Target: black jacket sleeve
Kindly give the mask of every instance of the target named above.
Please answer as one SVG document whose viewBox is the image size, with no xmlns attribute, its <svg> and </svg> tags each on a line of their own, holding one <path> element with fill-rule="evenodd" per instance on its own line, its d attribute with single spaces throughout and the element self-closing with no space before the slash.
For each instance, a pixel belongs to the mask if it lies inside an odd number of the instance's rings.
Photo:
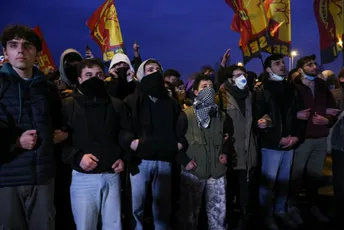
<svg viewBox="0 0 344 230">
<path fill-rule="evenodd" d="M 299 143 L 303 142 L 305 138 L 307 126 L 308 121 L 304 121 L 296 118 L 298 110 L 299 111 L 305 110 L 306 108 L 302 96 L 296 88 L 294 88 L 295 96 L 295 109 L 294 107 L 295 115 L 294 114 L 295 118 L 296 116 L 293 129 L 293 136 L 297 137 L 299 139 Z"/>
<path fill-rule="evenodd" d="M 336 101 L 333 95 L 330 90 L 327 90 L 326 97 L 327 98 L 326 105 L 327 103 L 326 107 L 329 108 L 337 108 Z M 332 126 L 336 123 L 337 119 L 337 116 L 333 116 L 328 114 L 325 116 L 329 121 L 329 122 L 327 126 L 328 128 L 332 128 Z"/>
<path fill-rule="evenodd" d="M 217 78 L 215 83 L 216 83 L 217 88 L 221 88 L 220 87 L 226 80 L 225 66 L 224 68 L 221 64 L 218 71 L 218 73 Z"/>
<path fill-rule="evenodd" d="M 269 92 L 265 91 L 263 85 L 258 85 L 263 83 L 257 83 L 257 84 L 254 88 L 252 99 L 253 101 L 253 111 L 252 109 L 253 117 L 253 124 L 254 129 L 260 138 L 268 139 L 270 143 L 278 147 L 281 137 L 282 136 L 276 135 L 275 129 L 276 131 L 276 128 L 274 127 L 277 122 L 276 120 L 274 121 L 273 115 L 272 111 L 277 108 L 273 108 L 274 104 L 270 102 L 268 94 Z M 268 121 L 268 127 L 264 129 L 259 128 L 257 123 L 259 119 L 263 118 L 265 116 Z"/>
<path fill-rule="evenodd" d="M 131 131 L 131 127 L 130 122 L 129 113 L 124 104 L 124 103 L 117 99 L 113 98 L 112 98 L 119 121 L 120 126 L 119 135 L 119 140 L 118 140 L 120 145 L 126 152 L 131 151 L 130 147 L 131 143 L 135 138 L 135 137 Z"/>
<path fill-rule="evenodd" d="M 73 138 L 72 140 L 73 133 L 73 129 L 71 123 L 72 116 L 74 107 L 74 98 L 72 97 L 68 97 L 63 100 L 62 104 L 63 126 L 63 130 L 67 132 L 68 132 L 68 139 L 61 143 L 61 147 L 62 151 L 61 156 L 63 162 L 67 164 L 70 164 L 72 168 L 80 168 L 80 164 L 81 160 L 85 153 L 83 153 L 80 149 L 73 146 Z"/>
<path fill-rule="evenodd" d="M 188 121 L 185 112 L 182 111 L 181 110 L 177 120 L 177 126 L 176 135 L 177 133 L 178 142 L 182 144 L 183 146 L 183 148 L 177 153 L 176 158 L 175 157 L 177 163 L 183 165 L 185 168 L 187 165 L 191 160 L 187 155 L 186 152 L 188 148 L 188 142 L 185 136 L 186 133 L 188 128 Z"/>
<path fill-rule="evenodd" d="M 132 64 L 135 70 L 135 73 L 137 71 L 139 67 L 142 63 L 142 59 L 141 56 L 137 56 L 139 57 L 134 57 L 133 61 L 132 59 Z"/>
<path fill-rule="evenodd" d="M 56 85 L 52 82 L 48 81 L 49 92 L 50 102 L 50 109 L 52 118 L 53 130 L 60 129 L 63 125 L 62 102 L 61 104 L 60 94 L 58 89 Z"/>
<path fill-rule="evenodd" d="M 224 140 L 222 148 L 222 153 L 227 155 L 228 156 L 233 156 L 231 155 L 235 152 L 233 134 L 234 136 L 234 129 L 233 122 L 231 118 L 227 113 L 225 116 L 224 126 L 223 128 Z"/>
</svg>

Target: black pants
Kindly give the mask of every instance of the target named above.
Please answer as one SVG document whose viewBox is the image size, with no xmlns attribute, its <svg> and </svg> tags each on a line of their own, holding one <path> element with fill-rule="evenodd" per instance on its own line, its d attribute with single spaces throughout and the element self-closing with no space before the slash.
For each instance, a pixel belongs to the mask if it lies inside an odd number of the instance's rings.
<svg viewBox="0 0 344 230">
<path fill-rule="evenodd" d="M 55 223 L 55 229 L 62 229 L 75 230 L 76 228 L 73 217 L 71 206 L 70 194 L 71 176 L 71 169 L 69 165 L 64 164 L 60 161 L 57 161 L 57 169 L 55 181 L 55 206 L 56 210 Z"/>
<path fill-rule="evenodd" d="M 234 171 L 230 171 L 227 175 L 227 189 L 228 199 L 227 201 L 230 207 L 232 199 L 233 201 L 234 195 L 237 199 L 235 204 L 239 204 L 240 207 L 249 205 L 250 195 L 249 190 L 250 184 L 247 180 L 247 174 L 246 170 L 232 170 Z"/>
<path fill-rule="evenodd" d="M 344 152 L 335 150 L 332 150 L 332 165 L 333 179 L 333 183 L 334 195 L 336 204 L 338 219 L 343 220 L 344 216 Z"/>
<path fill-rule="evenodd" d="M 0 205 L 1 209 L 0 216 L 0 230 L 54 230 L 55 226 L 54 219 L 55 219 L 54 196 L 54 180 L 51 180 L 47 185 L 34 185 L 11 187 L 6 187 L 0 188 Z"/>
</svg>

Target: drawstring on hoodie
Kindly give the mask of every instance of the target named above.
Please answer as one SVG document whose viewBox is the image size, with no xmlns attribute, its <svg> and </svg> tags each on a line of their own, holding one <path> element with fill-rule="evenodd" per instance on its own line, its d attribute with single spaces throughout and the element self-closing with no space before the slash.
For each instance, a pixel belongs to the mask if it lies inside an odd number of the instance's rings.
<svg viewBox="0 0 344 230">
<path fill-rule="evenodd" d="M 18 119 L 17 123 L 19 124 L 21 122 L 22 112 L 22 96 L 21 89 L 21 85 L 20 81 L 18 85 L 19 97 L 19 112 Z"/>
<path fill-rule="evenodd" d="M 23 101 L 21 89 L 21 84 L 19 81 L 18 88 L 19 94 L 18 92 L 19 98 L 19 112 L 17 124 L 18 122 L 18 125 L 21 121 L 23 108 L 22 103 L 23 105 L 22 101 Z M 29 90 L 33 84 L 35 80 L 36 79 L 33 79 L 29 86 Z"/>
</svg>

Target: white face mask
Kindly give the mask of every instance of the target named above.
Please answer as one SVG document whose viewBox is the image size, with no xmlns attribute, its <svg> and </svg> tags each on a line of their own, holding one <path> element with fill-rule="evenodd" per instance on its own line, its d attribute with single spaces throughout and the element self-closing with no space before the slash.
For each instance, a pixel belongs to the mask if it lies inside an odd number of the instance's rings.
<svg viewBox="0 0 344 230">
<path fill-rule="evenodd" d="M 273 80 L 278 81 L 283 81 L 284 79 L 284 77 L 274 74 L 276 73 L 270 72 L 269 73 L 271 78 L 273 78 Z"/>
<path fill-rule="evenodd" d="M 247 81 L 244 75 L 241 75 L 234 80 L 236 86 L 240 89 L 244 89 L 246 87 L 247 83 Z"/>
</svg>

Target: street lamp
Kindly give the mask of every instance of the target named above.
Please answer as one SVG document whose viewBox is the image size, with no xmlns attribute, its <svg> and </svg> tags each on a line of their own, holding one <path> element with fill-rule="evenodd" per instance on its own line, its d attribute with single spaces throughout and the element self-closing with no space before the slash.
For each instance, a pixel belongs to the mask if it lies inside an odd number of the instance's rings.
<svg viewBox="0 0 344 230">
<path fill-rule="evenodd" d="M 340 38 L 337 44 L 341 50 L 342 52 L 342 66 L 344 66 L 344 50 L 342 38 L 341 40 Z"/>
<path fill-rule="evenodd" d="M 244 64 L 242 62 L 238 62 L 237 64 L 238 66 L 242 66 L 243 68 Z"/>
<path fill-rule="evenodd" d="M 289 59 L 289 72 L 292 68 L 293 70 L 294 62 L 294 57 L 298 56 L 298 52 L 296 50 L 292 50 L 290 54 L 291 57 Z"/>
</svg>

